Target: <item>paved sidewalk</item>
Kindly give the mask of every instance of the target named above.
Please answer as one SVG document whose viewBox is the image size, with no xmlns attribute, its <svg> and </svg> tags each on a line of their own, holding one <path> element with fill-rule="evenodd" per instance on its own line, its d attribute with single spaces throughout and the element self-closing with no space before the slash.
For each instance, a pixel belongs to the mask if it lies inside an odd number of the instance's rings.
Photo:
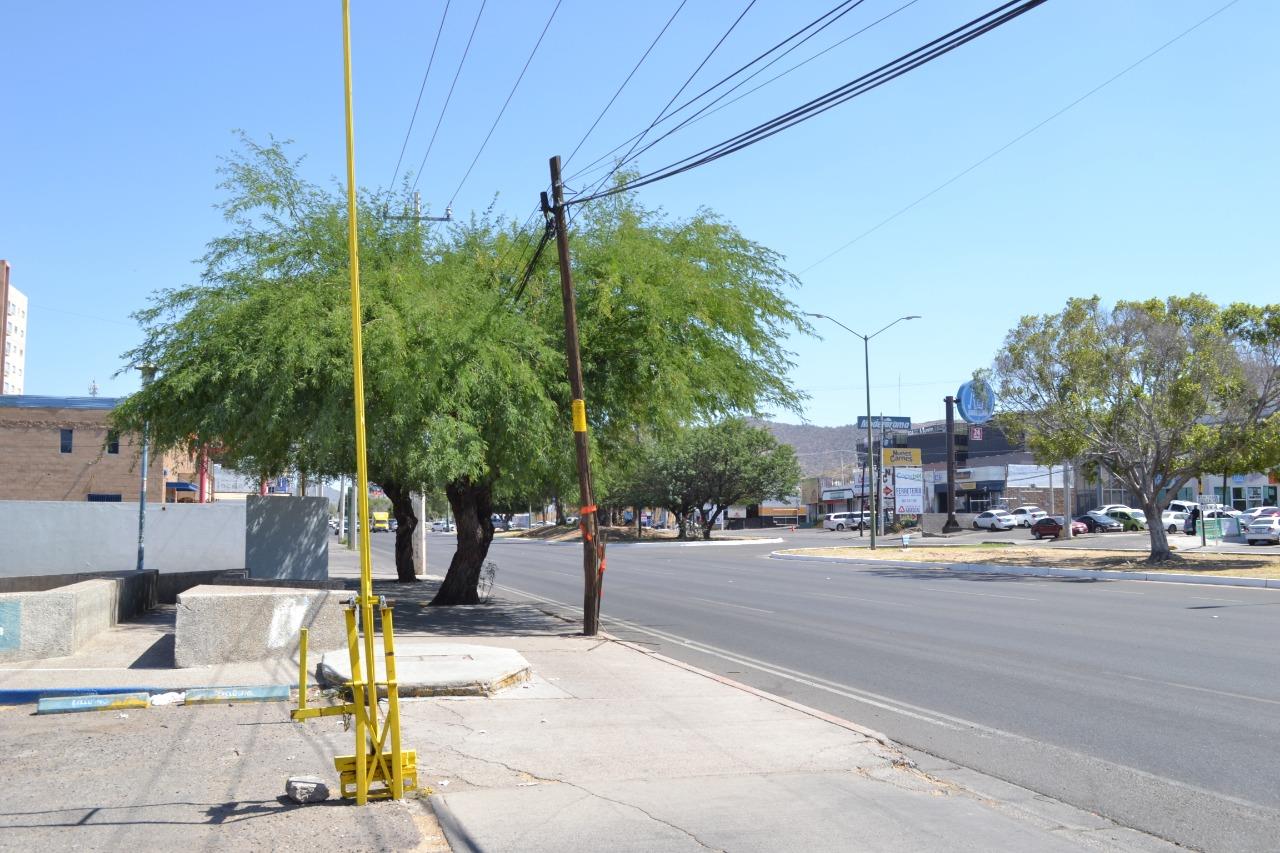
<svg viewBox="0 0 1280 853">
<path fill-rule="evenodd" d="M 1163 850 L 1172 846 L 1087 813 L 924 755 L 914 758 L 854 725 L 650 653 L 642 647 L 578 634 L 578 628 L 529 605 L 499 601 L 476 607 L 428 608 L 436 583 L 401 584 L 379 581 L 375 590 L 395 599 L 397 638 L 514 647 L 532 664 L 533 681 L 493 696 L 402 700 L 404 747 L 418 750 L 420 779 L 455 850 L 505 851 L 718 850 L 992 851 Z M 231 846 L 252 849 L 440 849 L 438 831 L 419 801 L 358 809 L 347 802 L 299 808 L 280 798 L 287 774 L 316 774 L 337 788 L 331 757 L 351 752 L 351 736 L 338 716 L 291 724 L 284 704 L 166 708 L 34 717 L 29 706 L 0 707 L 0 741 L 13 792 L 0 811 L 0 848 L 71 847 L 102 850 Z M 45 683 L 83 677 L 103 686 L 144 673 L 147 682 L 178 687 L 189 675 L 162 667 L 164 620 L 158 617 L 114 649 L 99 646 L 99 664 L 142 660 L 148 667 L 100 667 L 96 673 L 62 663 L 3 673 L 2 682 Z M 284 661 L 202 673 L 204 683 L 245 683 L 253 667 L 270 682 L 296 682 L 296 663 Z"/>
<path fill-rule="evenodd" d="M 579 636 L 574 627 L 545 617 L 538 636 L 486 637 L 473 641 L 513 646 L 531 662 L 535 682 L 491 698 L 441 698 L 404 702 L 405 740 L 419 752 L 424 781 L 436 790 L 431 801 L 455 851 L 729 850 L 734 851 L 1154 850 L 1174 847 L 1100 818 L 966 770 L 964 784 L 922 772 L 903 752 L 855 726 L 616 641 Z M 509 605 L 528 628 L 539 624 L 532 608 Z M 491 627 L 481 608 L 472 608 L 480 622 Z M 924 756 L 939 773 L 948 766 Z"/>
</svg>

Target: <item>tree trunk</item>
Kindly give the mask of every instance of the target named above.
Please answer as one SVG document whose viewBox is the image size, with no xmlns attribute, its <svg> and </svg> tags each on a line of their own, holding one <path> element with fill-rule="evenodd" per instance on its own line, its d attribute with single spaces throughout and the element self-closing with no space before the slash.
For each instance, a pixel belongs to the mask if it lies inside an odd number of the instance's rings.
<svg viewBox="0 0 1280 853">
<path fill-rule="evenodd" d="M 562 504 L 558 495 L 553 498 L 556 522 L 555 522 L 557 526 L 565 526 L 567 522 L 563 510 Z"/>
<path fill-rule="evenodd" d="M 1143 508 L 1146 515 L 1151 546 L 1150 554 L 1147 560 L 1148 563 L 1160 563 L 1177 559 L 1170 549 L 1165 528 L 1161 518 L 1161 513 L 1158 501 L 1150 500 L 1145 503 Z"/>
<path fill-rule="evenodd" d="M 703 522 L 703 540 L 710 540 L 712 530 L 716 521 L 725 510 L 725 506 L 717 506 L 715 510 L 708 515 L 704 513 Z"/>
<path fill-rule="evenodd" d="M 642 508 L 638 506 L 633 507 L 634 516 L 634 520 L 636 528 L 636 541 L 640 541 L 642 537 Z"/>
<path fill-rule="evenodd" d="M 397 483 L 381 480 L 379 483 L 392 504 L 392 511 L 397 523 L 395 535 L 395 559 L 398 582 L 414 582 L 419 580 L 415 572 L 414 563 L 414 537 L 419 521 L 414 510 L 411 490 Z"/>
<path fill-rule="evenodd" d="M 678 511 L 675 514 L 677 522 L 677 539 L 682 540 L 686 538 L 686 517 L 684 512 Z"/>
<path fill-rule="evenodd" d="M 466 477 L 447 484 L 446 493 L 455 516 L 457 535 L 457 546 L 444 580 L 430 604 L 436 606 L 480 604 L 477 588 L 481 570 L 494 534 L 492 519 L 492 496 L 490 483 L 484 482 L 476 483 Z"/>
</svg>

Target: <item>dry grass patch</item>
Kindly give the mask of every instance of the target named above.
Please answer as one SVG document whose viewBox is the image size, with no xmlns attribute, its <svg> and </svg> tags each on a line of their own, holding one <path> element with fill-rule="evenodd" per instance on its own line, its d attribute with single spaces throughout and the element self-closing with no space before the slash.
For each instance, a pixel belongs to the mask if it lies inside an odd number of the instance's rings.
<svg viewBox="0 0 1280 853">
<path fill-rule="evenodd" d="M 1072 550 L 1042 546 L 1038 547 L 962 545 L 937 547 L 881 548 L 873 554 L 865 548 L 844 548 L 840 547 L 789 549 L 779 553 L 878 560 L 938 563 L 975 563 L 1013 566 L 1094 569 L 1137 572 L 1156 571 L 1190 574 L 1217 574 L 1237 577 L 1280 578 L 1280 554 L 1243 554 L 1181 553 L 1173 560 L 1157 565 L 1146 562 L 1145 552 L 1128 551 Z"/>
</svg>

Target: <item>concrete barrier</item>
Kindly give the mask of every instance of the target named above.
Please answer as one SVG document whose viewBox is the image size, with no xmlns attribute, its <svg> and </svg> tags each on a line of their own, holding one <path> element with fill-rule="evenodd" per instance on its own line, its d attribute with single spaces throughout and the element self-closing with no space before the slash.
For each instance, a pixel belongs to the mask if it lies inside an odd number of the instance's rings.
<svg viewBox="0 0 1280 853">
<path fill-rule="evenodd" d="M 0 594 L 0 662 L 38 659 L 71 655 L 100 632 L 117 623 L 119 590 L 124 581 L 97 578 L 50 591 L 6 593 Z"/>
<path fill-rule="evenodd" d="M 191 667 L 233 662 L 295 657 L 298 649 L 300 628 L 308 627 L 311 649 L 328 649 L 344 646 L 346 642 L 343 603 L 352 596 L 346 592 L 250 586 L 202 585 L 178 595 L 175 646 L 175 662 L 178 667 Z"/>
</svg>

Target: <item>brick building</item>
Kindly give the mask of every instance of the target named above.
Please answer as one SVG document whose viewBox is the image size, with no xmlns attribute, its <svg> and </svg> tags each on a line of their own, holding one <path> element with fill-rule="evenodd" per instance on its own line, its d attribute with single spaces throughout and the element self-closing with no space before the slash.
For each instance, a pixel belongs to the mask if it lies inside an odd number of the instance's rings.
<svg viewBox="0 0 1280 853">
<path fill-rule="evenodd" d="M 132 434 L 117 435 L 107 426 L 107 416 L 117 401 L 111 398 L 87 397 L 45 397 L 29 395 L 0 395 L 0 500 L 101 501 L 137 502 L 140 488 L 140 437 Z M 153 454 L 149 467 L 147 501 L 163 502 L 166 498 L 166 475 L 191 466 L 173 458 L 158 458 Z"/>
</svg>

